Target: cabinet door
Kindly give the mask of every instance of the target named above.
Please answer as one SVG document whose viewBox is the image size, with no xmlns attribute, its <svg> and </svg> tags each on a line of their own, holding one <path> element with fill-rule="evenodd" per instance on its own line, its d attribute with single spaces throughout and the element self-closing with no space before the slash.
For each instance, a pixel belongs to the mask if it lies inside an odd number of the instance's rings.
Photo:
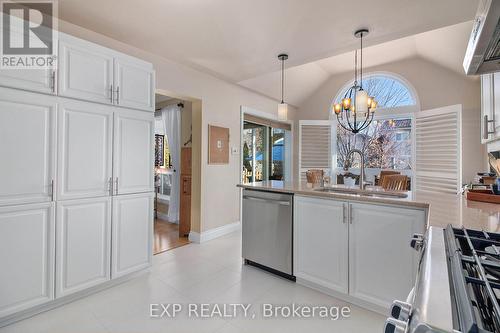
<svg viewBox="0 0 500 333">
<path fill-rule="evenodd" d="M 362 204 L 350 204 L 351 214 L 349 236 L 349 294 L 355 297 L 383 307 L 388 308 L 394 299 L 405 299 L 413 286 L 416 274 L 417 262 L 417 252 L 410 247 L 410 239 L 414 233 L 423 233 L 425 229 L 426 211 Z"/>
<path fill-rule="evenodd" d="M 113 53 L 109 50 L 92 43 L 77 39 L 64 36 L 59 40 L 59 74 L 58 87 L 59 95 L 97 102 L 111 104 L 113 97 Z"/>
<path fill-rule="evenodd" d="M 151 64 L 145 63 L 138 60 L 121 57 L 116 57 L 114 61 L 114 84 L 117 90 L 115 98 L 115 104 L 122 106 L 150 111 L 154 111 L 154 106 L 155 102 L 154 97 L 154 72 Z"/>
<path fill-rule="evenodd" d="M 495 134 L 494 133 L 490 134 L 486 133 L 486 131 L 490 132 L 494 131 L 496 126 L 492 123 L 487 121 L 489 120 L 491 121 L 495 119 L 494 104 L 494 97 L 493 74 L 485 74 L 481 76 L 481 142 L 484 143 L 494 138 Z"/>
<path fill-rule="evenodd" d="M 111 212 L 111 197 L 62 201 L 57 202 L 57 220 L 56 251 L 57 255 L 56 262 L 56 297 L 60 297 L 97 285 L 110 279 Z"/>
<path fill-rule="evenodd" d="M 111 188 L 112 164 L 113 107 L 69 100 L 61 101 L 59 106 L 58 129 L 58 168 L 59 172 L 58 187 L 58 199 L 66 199 L 105 196 L 109 196 Z"/>
<path fill-rule="evenodd" d="M 492 90 L 493 98 L 493 110 L 494 128 L 495 134 L 493 135 L 496 139 L 500 137 L 500 73 L 494 73 L 490 75 L 494 76 L 493 77 L 493 86 Z"/>
<path fill-rule="evenodd" d="M 26 90 L 52 94 L 55 93 L 55 70 L 47 69 L 0 69 L 0 85 L 3 86 Z"/>
<path fill-rule="evenodd" d="M 152 192 L 154 184 L 153 174 L 154 166 L 154 118 L 153 113 L 149 113 L 120 109 L 114 113 L 114 153 L 113 174 L 115 178 L 114 190 L 116 194 L 122 194 L 148 192 Z"/>
<path fill-rule="evenodd" d="M 151 264 L 152 256 L 153 209 L 153 194 L 147 193 L 113 197 L 112 236 L 112 278 L 116 278 L 147 267 Z"/>
<path fill-rule="evenodd" d="M 0 205 L 40 202 L 50 201 L 52 193 L 52 181 L 55 176 L 55 140 L 56 98 L 54 97 L 4 88 L 0 88 L 0 155 L 2 159 L 0 177 Z"/>
<path fill-rule="evenodd" d="M 294 207 L 294 273 L 297 278 L 306 280 L 321 286 L 344 293 L 348 293 L 348 226 L 346 213 L 347 209 L 347 203 L 332 200 L 295 196 Z"/>
<path fill-rule="evenodd" d="M 0 266 L 2 270 L 0 274 L 0 318 L 47 302 L 54 299 L 54 222 L 53 203 L 40 203 L 36 204 L 0 207 Z"/>
</svg>

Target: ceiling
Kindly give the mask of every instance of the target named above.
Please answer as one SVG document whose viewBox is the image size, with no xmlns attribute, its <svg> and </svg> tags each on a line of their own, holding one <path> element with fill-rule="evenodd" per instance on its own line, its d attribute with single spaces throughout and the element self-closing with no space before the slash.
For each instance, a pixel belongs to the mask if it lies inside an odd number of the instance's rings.
<svg viewBox="0 0 500 333">
<path fill-rule="evenodd" d="M 478 0 L 360 0 L 354 1 L 336 0 L 144 0 L 59 0 L 59 15 L 62 19 L 134 46 L 214 75 L 234 83 L 239 83 L 257 90 L 251 79 L 262 77 L 279 69 L 279 62 L 276 57 L 280 52 L 286 52 L 291 56 L 286 65 L 290 67 L 308 64 L 288 73 L 290 80 L 296 75 L 309 89 L 335 71 L 352 67 L 352 61 L 349 54 L 344 54 L 358 47 L 358 40 L 352 37 L 352 32 L 361 27 L 368 27 L 371 31 L 366 40 L 366 45 L 374 45 L 459 23 L 472 20 L 476 11 Z M 339 63 L 330 60 L 331 56 L 342 55 Z M 264 94 L 276 97 L 274 92 L 266 89 Z M 304 97 L 298 96 L 292 104 Z M 405 48 L 402 53 L 410 52 Z"/>
<path fill-rule="evenodd" d="M 420 57 L 438 64 L 459 73 L 464 74 L 462 63 L 472 26 L 472 20 L 454 25 L 402 38 L 368 47 L 363 50 L 363 68 L 368 69 L 372 67 L 413 57 Z M 285 76 L 286 85 L 285 100 L 290 104 L 298 106 L 327 80 L 333 75 L 348 72 L 354 72 L 354 50 L 342 54 L 301 65 L 287 68 Z M 242 81 L 238 83 L 252 90 L 276 99 L 280 99 L 281 91 L 280 82 L 281 78 L 279 68 L 278 70 L 247 80 Z"/>
</svg>

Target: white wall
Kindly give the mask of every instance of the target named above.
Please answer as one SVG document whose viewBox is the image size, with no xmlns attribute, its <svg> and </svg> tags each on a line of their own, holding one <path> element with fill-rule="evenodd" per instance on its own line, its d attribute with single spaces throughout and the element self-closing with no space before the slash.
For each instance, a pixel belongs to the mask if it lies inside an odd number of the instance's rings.
<svg viewBox="0 0 500 333">
<path fill-rule="evenodd" d="M 244 105 L 271 114 L 277 114 L 277 101 L 268 98 L 201 72 L 176 63 L 167 59 L 141 50 L 99 34 L 64 21 L 60 21 L 59 26 L 60 31 L 76 36 L 137 57 L 153 63 L 156 73 L 156 87 L 164 93 L 177 97 L 201 99 L 202 110 L 201 143 L 201 217 L 200 226 L 194 226 L 194 231 L 204 231 L 238 221 L 240 208 L 239 191 L 236 186 L 239 181 L 240 168 L 238 155 L 230 155 L 229 165 L 208 165 L 208 125 L 211 124 L 230 128 L 230 146 L 239 148 L 240 134 L 240 106 Z M 295 111 L 293 107 L 289 114 L 293 120 Z"/>
<path fill-rule="evenodd" d="M 388 64 L 367 68 L 365 72 L 385 71 L 399 74 L 411 83 L 419 96 L 421 111 L 450 105 L 463 104 L 463 126 L 462 130 L 463 148 L 462 154 L 463 160 L 463 181 L 467 182 L 472 180 L 476 172 L 484 170 L 486 157 L 485 148 L 480 142 L 480 79 L 467 77 L 436 64 L 418 57 L 406 59 Z M 333 99 L 345 83 L 353 80 L 353 72 L 348 72 L 343 74 L 334 75 L 303 103 L 299 107 L 297 119 L 328 119 L 330 106 Z"/>
</svg>

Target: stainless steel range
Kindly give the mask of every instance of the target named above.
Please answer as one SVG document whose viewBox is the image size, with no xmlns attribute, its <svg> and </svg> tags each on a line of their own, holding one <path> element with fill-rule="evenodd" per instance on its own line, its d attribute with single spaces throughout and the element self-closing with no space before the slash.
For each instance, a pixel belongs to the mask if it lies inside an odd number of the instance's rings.
<svg viewBox="0 0 500 333">
<path fill-rule="evenodd" d="M 425 237 L 421 235 L 414 235 L 410 245 L 421 253 L 418 272 L 414 288 L 406 301 L 394 301 L 384 329 L 384 333 L 464 332 L 500 332 L 500 309 L 499 305 L 500 289 L 500 234 L 464 229 L 457 229 L 449 226 L 445 229 L 431 227 Z"/>
</svg>

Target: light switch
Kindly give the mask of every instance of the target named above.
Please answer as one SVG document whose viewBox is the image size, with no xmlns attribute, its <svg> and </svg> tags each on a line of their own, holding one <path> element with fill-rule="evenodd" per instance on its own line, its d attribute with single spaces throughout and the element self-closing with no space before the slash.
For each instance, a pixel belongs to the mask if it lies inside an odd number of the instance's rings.
<svg viewBox="0 0 500 333">
<path fill-rule="evenodd" d="M 235 155 L 239 153 L 239 151 L 238 147 L 231 147 L 231 154 Z"/>
</svg>

